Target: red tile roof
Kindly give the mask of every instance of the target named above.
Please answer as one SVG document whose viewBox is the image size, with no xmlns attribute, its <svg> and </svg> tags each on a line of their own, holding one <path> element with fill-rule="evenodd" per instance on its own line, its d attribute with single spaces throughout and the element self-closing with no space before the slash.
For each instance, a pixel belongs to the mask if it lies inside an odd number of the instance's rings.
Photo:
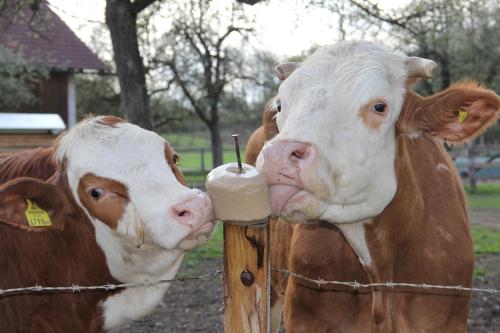
<svg viewBox="0 0 500 333">
<path fill-rule="evenodd" d="M 86 70 L 109 71 L 107 67 L 75 34 L 48 6 L 46 2 L 42 1 L 30 25 L 29 21 L 32 15 L 31 9 L 26 8 L 23 15 L 19 18 L 12 20 L 7 10 L 0 17 L 0 45 L 21 52 L 26 60 L 61 71 L 82 71 Z"/>
</svg>

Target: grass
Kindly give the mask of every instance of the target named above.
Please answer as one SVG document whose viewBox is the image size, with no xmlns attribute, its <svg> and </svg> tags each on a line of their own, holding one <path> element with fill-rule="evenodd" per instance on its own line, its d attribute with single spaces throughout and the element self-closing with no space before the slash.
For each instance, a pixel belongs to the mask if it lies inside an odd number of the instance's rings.
<svg viewBox="0 0 500 333">
<path fill-rule="evenodd" d="M 193 147 L 203 147 L 208 149 L 210 147 L 210 143 L 208 133 L 166 133 L 162 135 L 174 148 L 174 149 L 178 148 Z"/>
<path fill-rule="evenodd" d="M 201 246 L 188 253 L 185 259 L 185 263 L 184 264 L 188 267 L 193 267 L 199 262 L 204 260 L 211 259 L 221 258 L 223 254 L 223 226 L 220 221 L 215 228 L 211 238 L 208 242 Z"/>
<path fill-rule="evenodd" d="M 189 152 L 183 152 L 182 149 L 177 149 L 180 156 L 180 160 L 179 165 L 182 171 L 197 171 L 201 170 L 201 151 Z M 224 150 L 223 155 L 223 159 L 224 163 L 236 162 L 236 155 L 234 150 Z M 212 157 L 210 149 L 206 149 L 204 155 L 204 163 L 206 171 L 212 169 Z M 241 148 L 240 153 L 243 162 L 245 155 L 245 150 Z"/>
<path fill-rule="evenodd" d="M 490 228 L 482 226 L 472 225 L 472 235 L 474 246 L 474 251 L 476 255 L 493 254 L 500 254 L 500 229 L 496 228 Z M 473 274 L 474 278 L 485 276 L 487 272 L 486 268 L 482 267 L 480 264 L 476 263 Z"/>
<path fill-rule="evenodd" d="M 491 184 L 480 183 L 478 186 L 478 190 L 476 194 L 471 194 L 469 186 L 464 186 L 468 197 L 468 204 L 469 208 L 474 209 L 500 209 L 500 184 Z"/>
<path fill-rule="evenodd" d="M 472 225 L 472 234 L 474 245 L 475 253 L 476 255 L 483 254 L 500 254 L 500 230 L 496 228 L 490 228 L 482 226 Z"/>
</svg>

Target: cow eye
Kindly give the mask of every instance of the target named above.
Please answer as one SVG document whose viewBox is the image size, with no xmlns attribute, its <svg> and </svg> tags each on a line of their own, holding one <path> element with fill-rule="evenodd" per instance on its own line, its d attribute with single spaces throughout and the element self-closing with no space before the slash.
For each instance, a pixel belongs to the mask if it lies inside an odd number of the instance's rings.
<svg viewBox="0 0 500 333">
<path fill-rule="evenodd" d="M 374 110 L 379 113 L 383 113 L 384 112 L 386 108 L 386 104 L 384 103 L 379 102 L 374 105 Z"/>
<path fill-rule="evenodd" d="M 278 112 L 281 112 L 281 102 L 282 101 L 278 100 L 276 102 L 276 108 Z"/>
<path fill-rule="evenodd" d="M 97 200 L 101 198 L 104 194 L 104 191 L 100 188 L 93 188 L 89 190 L 89 194 L 93 199 Z"/>
</svg>

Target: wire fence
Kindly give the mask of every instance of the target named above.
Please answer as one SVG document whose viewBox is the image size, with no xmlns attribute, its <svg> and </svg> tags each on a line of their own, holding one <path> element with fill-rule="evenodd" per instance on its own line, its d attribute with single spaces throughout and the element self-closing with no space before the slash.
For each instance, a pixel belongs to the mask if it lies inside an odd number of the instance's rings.
<svg viewBox="0 0 500 333">
<path fill-rule="evenodd" d="M 4 296 L 23 295 L 31 293 L 53 292 L 66 293 L 77 293 L 89 291 L 113 291 L 119 289 L 145 287 L 151 287 L 167 283 L 182 282 L 197 280 L 217 279 L 221 277 L 224 271 L 222 270 L 215 270 L 204 274 L 180 276 L 172 279 L 167 279 L 155 281 L 144 280 L 144 282 L 136 283 L 110 284 L 87 286 L 83 286 L 76 284 L 69 286 L 42 286 L 38 284 L 34 286 L 6 289 L 0 289 L 0 298 Z M 460 292 L 486 293 L 489 294 L 500 294 L 500 289 L 496 288 L 484 288 L 466 287 L 459 285 L 438 285 L 418 283 L 394 282 L 390 281 L 375 283 L 361 283 L 354 281 L 343 281 L 316 279 L 283 269 L 271 269 L 272 272 L 280 273 L 287 278 L 291 277 L 308 282 L 315 286 L 320 290 L 326 286 L 330 285 L 349 287 L 354 290 L 358 290 L 364 288 L 380 288 L 388 290 L 393 290 L 399 288 L 407 288 L 429 290 L 448 290 Z"/>
</svg>

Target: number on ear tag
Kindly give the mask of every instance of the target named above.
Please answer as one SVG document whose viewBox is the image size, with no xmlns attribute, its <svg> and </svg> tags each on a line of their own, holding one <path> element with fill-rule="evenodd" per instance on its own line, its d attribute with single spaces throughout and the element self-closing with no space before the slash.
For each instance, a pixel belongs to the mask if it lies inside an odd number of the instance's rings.
<svg viewBox="0 0 500 333">
<path fill-rule="evenodd" d="M 29 226 L 34 227 L 47 227 L 53 225 L 47 212 L 39 207 L 33 202 L 27 198 L 27 209 L 25 212 L 26 217 L 28 221 Z"/>
</svg>

